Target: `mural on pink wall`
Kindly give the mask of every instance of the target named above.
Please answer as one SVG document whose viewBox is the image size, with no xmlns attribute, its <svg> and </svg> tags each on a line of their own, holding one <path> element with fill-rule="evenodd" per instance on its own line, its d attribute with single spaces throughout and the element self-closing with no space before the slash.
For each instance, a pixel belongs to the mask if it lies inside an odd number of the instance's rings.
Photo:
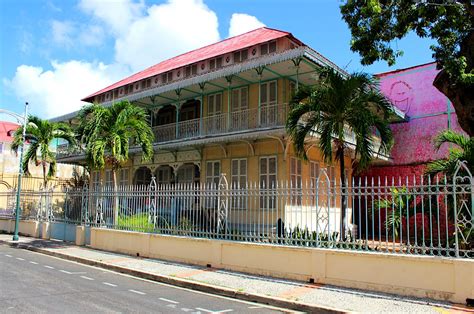
<svg viewBox="0 0 474 314">
<path fill-rule="evenodd" d="M 407 115 L 409 122 L 392 123 L 395 143 L 391 153 L 393 160 L 392 165 L 413 165 L 422 164 L 437 159 L 445 157 L 447 152 L 447 146 L 437 152 L 434 148 L 434 139 L 439 132 L 448 128 L 460 131 L 453 107 L 446 97 L 434 87 L 432 83 L 438 72 L 435 62 L 427 64 L 377 75 L 380 79 L 380 87 L 383 93 L 391 100 L 393 104 Z"/>
</svg>

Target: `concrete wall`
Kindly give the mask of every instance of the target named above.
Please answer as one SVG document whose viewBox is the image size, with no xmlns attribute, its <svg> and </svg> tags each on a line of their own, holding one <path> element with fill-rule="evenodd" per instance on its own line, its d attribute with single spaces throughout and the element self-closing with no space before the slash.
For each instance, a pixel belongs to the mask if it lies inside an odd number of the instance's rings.
<svg viewBox="0 0 474 314">
<path fill-rule="evenodd" d="M 19 234 L 22 235 L 34 237 L 39 237 L 40 233 L 41 223 L 37 221 L 20 221 L 19 228 Z M 14 231 L 15 221 L 11 219 L 0 219 L 0 232 L 9 233 L 13 233 Z"/>
<path fill-rule="evenodd" d="M 417 175 L 423 173 L 423 165 L 434 160 L 446 157 L 449 146 L 445 144 L 438 152 L 434 146 L 434 139 L 442 130 L 449 129 L 462 132 L 457 120 L 454 108 L 448 98 L 433 86 L 433 82 L 439 71 L 434 62 L 410 68 L 393 71 L 377 75 L 380 80 L 380 89 L 394 105 L 409 117 L 409 121 L 390 125 L 394 135 L 394 146 L 391 152 L 393 162 L 389 165 L 372 167 L 365 175 L 370 176 L 412 176 L 415 172 Z"/>
<path fill-rule="evenodd" d="M 312 278 L 316 283 L 327 284 L 420 297 L 425 297 L 465 304 L 467 298 L 474 298 L 474 260 L 448 259 L 432 257 L 390 255 L 379 253 L 342 251 L 308 248 L 289 247 L 215 240 L 186 238 L 95 228 L 91 229 L 91 247 L 98 249 L 167 260 L 202 265 L 209 265 L 213 267 L 255 274 L 307 281 Z"/>
</svg>

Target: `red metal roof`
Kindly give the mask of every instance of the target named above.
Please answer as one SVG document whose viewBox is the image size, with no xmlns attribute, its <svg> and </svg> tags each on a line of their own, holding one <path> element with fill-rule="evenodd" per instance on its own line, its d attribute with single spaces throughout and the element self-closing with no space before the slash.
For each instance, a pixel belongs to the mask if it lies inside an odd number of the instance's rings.
<svg viewBox="0 0 474 314">
<path fill-rule="evenodd" d="M 113 84 L 86 97 L 82 100 L 87 101 L 92 100 L 91 98 L 97 95 L 137 81 L 157 75 L 175 69 L 234 51 L 246 48 L 261 43 L 288 36 L 299 43 L 302 43 L 293 37 L 291 33 L 265 27 L 263 27 L 237 36 L 231 37 L 221 41 L 177 56 L 161 62 L 142 71 L 132 75 Z"/>
<path fill-rule="evenodd" d="M 10 131 L 14 131 L 15 130 L 19 127 L 19 125 L 15 123 L 4 121 L 0 121 L 0 142 L 12 142 L 13 138 L 9 134 Z"/>
</svg>

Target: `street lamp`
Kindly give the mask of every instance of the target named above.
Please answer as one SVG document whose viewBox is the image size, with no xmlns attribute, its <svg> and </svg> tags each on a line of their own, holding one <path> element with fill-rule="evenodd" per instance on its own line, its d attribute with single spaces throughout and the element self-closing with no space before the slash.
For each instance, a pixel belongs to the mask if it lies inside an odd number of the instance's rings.
<svg viewBox="0 0 474 314">
<path fill-rule="evenodd" d="M 23 123 L 22 138 L 22 144 L 20 147 L 20 157 L 19 166 L 18 183 L 16 197 L 15 220 L 15 226 L 14 230 L 13 241 L 18 241 L 19 239 L 18 232 L 19 228 L 20 206 L 21 183 L 23 172 L 23 167 L 22 163 L 24 147 L 26 138 L 26 131 L 28 120 L 28 102 L 25 102 L 25 108 L 23 117 L 15 113 L 2 109 L 0 109 L 0 113 L 3 113 L 11 116 L 15 118 L 19 123 Z"/>
</svg>

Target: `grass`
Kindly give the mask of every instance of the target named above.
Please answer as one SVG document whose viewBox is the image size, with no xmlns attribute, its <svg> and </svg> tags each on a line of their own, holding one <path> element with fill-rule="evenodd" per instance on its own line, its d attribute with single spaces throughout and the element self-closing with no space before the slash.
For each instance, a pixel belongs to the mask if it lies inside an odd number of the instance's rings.
<svg viewBox="0 0 474 314">
<path fill-rule="evenodd" d="M 118 221 L 118 227 L 122 229 L 131 230 L 135 231 L 150 232 L 154 230 L 153 222 L 152 224 L 148 220 L 148 215 L 145 213 L 141 213 L 143 214 L 138 214 L 130 216 L 119 216 Z"/>
</svg>

